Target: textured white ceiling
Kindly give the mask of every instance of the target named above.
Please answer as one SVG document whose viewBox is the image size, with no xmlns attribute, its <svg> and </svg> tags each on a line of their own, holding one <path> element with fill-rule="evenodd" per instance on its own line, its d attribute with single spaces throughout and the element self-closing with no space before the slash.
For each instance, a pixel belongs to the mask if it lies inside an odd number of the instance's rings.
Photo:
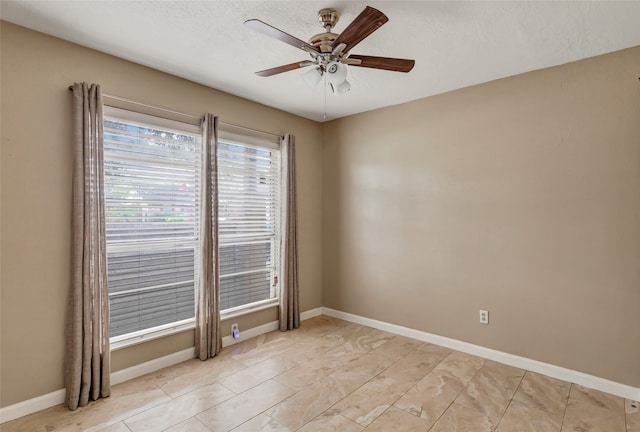
<svg viewBox="0 0 640 432">
<path fill-rule="evenodd" d="M 367 4 L 378 9 L 389 17 L 389 21 L 355 48 L 352 53 L 416 59 L 416 67 L 409 74 L 350 67 L 348 76 L 353 88 L 345 95 L 326 94 L 326 120 L 409 101 L 500 78 L 573 61 L 633 46 L 640 45 L 640 1 L 562 1 L 470 1 L 212 1 L 2 1 L 0 9 L 2 19 L 52 35 L 314 120 L 323 121 L 325 106 L 325 87 L 311 89 L 302 81 L 300 69 L 267 78 L 255 76 L 253 72 L 309 58 L 304 52 L 245 27 L 243 21 L 258 18 L 304 40 L 323 30 L 317 20 L 317 10 L 331 6 L 339 11 L 340 19 L 334 31 L 340 33 Z"/>
</svg>

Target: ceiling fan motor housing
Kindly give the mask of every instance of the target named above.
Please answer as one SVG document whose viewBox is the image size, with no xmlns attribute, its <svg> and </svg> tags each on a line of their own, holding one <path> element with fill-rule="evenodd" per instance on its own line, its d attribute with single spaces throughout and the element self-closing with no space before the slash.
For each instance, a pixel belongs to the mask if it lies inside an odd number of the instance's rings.
<svg viewBox="0 0 640 432">
<path fill-rule="evenodd" d="M 327 53 L 332 51 L 332 46 L 333 42 L 339 35 L 330 31 L 335 25 L 338 22 L 339 16 L 336 10 L 328 8 L 326 9 L 321 9 L 318 13 L 318 18 L 325 30 L 325 32 L 314 35 L 309 39 L 309 43 L 314 46 L 319 48 L 321 53 Z"/>
<path fill-rule="evenodd" d="M 320 53 L 330 53 L 332 50 L 333 41 L 340 35 L 330 32 L 326 32 L 324 33 L 316 34 L 309 39 L 309 43 L 314 46 L 320 48 Z"/>
</svg>

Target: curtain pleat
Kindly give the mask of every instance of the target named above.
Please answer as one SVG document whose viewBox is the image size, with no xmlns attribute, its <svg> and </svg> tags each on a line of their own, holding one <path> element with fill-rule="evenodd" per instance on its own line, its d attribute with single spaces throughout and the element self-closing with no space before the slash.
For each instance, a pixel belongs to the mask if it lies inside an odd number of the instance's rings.
<svg viewBox="0 0 640 432">
<path fill-rule="evenodd" d="M 279 325 L 281 331 L 291 330 L 299 327 L 300 323 L 298 276 L 297 243 L 297 214 L 296 191 L 295 148 L 295 136 L 286 134 L 281 141 L 282 166 L 284 175 L 282 196 L 284 213 L 284 225 L 282 242 L 283 246 L 282 257 L 283 257 L 279 309 Z"/>
<path fill-rule="evenodd" d="M 104 201 L 103 148 L 103 127 L 102 98 L 100 86 L 83 83 L 73 85 L 74 140 L 73 145 L 73 173 L 72 250 L 72 281 L 68 302 L 68 316 L 66 328 L 65 384 L 66 388 L 65 404 L 72 410 L 87 405 L 89 401 L 110 395 L 109 303 L 107 282 Z"/>
<path fill-rule="evenodd" d="M 201 246 L 201 269 L 196 318 L 196 356 L 202 360 L 216 356 L 220 351 L 222 344 L 220 328 L 219 279 L 218 239 L 218 198 L 217 175 L 217 150 L 218 118 L 208 113 L 204 120 L 204 141 L 202 157 L 203 165 L 202 188 Z"/>
</svg>

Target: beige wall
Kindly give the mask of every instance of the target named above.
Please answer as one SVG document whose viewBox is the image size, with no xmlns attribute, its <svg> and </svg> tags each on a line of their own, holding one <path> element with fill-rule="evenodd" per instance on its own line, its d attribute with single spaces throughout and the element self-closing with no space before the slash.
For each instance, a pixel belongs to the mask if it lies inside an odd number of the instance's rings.
<svg viewBox="0 0 640 432">
<path fill-rule="evenodd" d="M 505 79 L 409 103 L 333 121 L 324 128 L 323 173 L 323 238 L 324 306 L 465 341 L 562 366 L 640 388 L 640 114 L 640 46 L 612 54 Z M 491 325 L 478 324 L 478 309 L 490 309 Z"/>
<path fill-rule="evenodd" d="M 277 133 L 289 132 L 296 135 L 298 167 L 301 311 L 322 306 L 321 242 L 321 128 L 320 124 L 94 51 L 3 22 L 1 36 L 1 112 L 2 116 L 1 195 L 2 220 L 1 235 L 1 357 L 0 380 L 2 384 L 1 407 L 63 388 L 63 365 L 65 306 L 70 278 L 71 148 L 71 95 L 67 88 L 71 83 L 83 81 L 101 83 L 105 92 L 150 104 L 197 115 L 209 112 L 217 114 L 223 121 Z M 193 346 L 192 331 L 113 352 L 113 371 Z M 276 311 L 272 309 L 233 321 L 246 328 L 275 320 Z M 229 324 L 223 322 L 223 334 L 229 334 Z"/>
</svg>

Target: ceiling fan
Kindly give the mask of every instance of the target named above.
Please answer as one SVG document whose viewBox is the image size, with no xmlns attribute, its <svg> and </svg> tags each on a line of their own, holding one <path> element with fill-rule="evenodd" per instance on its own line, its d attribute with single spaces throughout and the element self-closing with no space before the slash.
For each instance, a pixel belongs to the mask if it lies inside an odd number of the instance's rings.
<svg viewBox="0 0 640 432">
<path fill-rule="evenodd" d="M 410 72 L 415 64 L 415 60 L 351 54 L 351 50 L 359 43 L 388 21 L 388 17 L 377 9 L 367 6 L 344 30 L 340 35 L 330 31 L 335 25 L 340 17 L 335 9 L 323 9 L 318 12 L 318 17 L 324 28 L 325 32 L 312 36 L 307 43 L 257 19 L 246 20 L 244 24 L 250 28 L 300 49 L 310 54 L 312 60 L 305 60 L 256 72 L 257 76 L 266 77 L 301 68 L 312 66 L 314 67 L 303 74 L 303 79 L 315 87 L 319 82 L 324 74 L 334 94 L 344 93 L 350 89 L 350 85 L 347 79 L 347 65 L 400 72 Z"/>
</svg>

